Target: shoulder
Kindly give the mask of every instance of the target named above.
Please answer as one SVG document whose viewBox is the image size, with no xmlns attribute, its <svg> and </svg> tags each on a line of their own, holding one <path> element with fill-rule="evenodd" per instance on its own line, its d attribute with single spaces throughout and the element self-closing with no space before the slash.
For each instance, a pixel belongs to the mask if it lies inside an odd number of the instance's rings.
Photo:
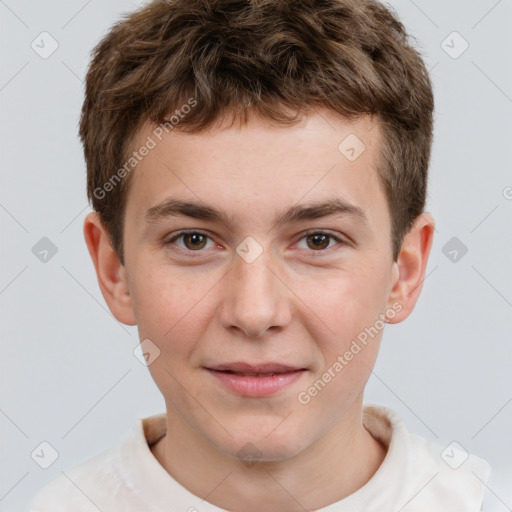
<svg viewBox="0 0 512 512">
<path fill-rule="evenodd" d="M 119 448 L 115 447 L 104 451 L 70 469 L 66 470 L 41 488 L 30 501 L 29 512 L 63 512 L 68 509 L 77 512 L 98 512 L 99 502 L 104 502 L 108 493 L 114 491 L 120 480 L 119 474 L 117 470 L 117 463 Z"/>
<path fill-rule="evenodd" d="M 491 468 L 487 462 L 478 456 L 468 452 L 461 442 L 453 441 L 445 443 L 429 440 L 409 432 L 399 415 L 391 409 L 383 406 L 365 406 L 365 423 L 372 434 L 388 446 L 388 454 L 382 466 L 386 476 L 391 476 L 393 480 L 401 482 L 393 497 L 393 501 L 401 505 L 403 512 L 421 512 L 434 510 L 456 512 L 480 512 Z"/>
<path fill-rule="evenodd" d="M 476 455 L 468 452 L 459 441 L 452 441 L 445 445 L 425 439 L 415 435 L 410 435 L 411 446 L 418 459 L 427 462 L 431 469 L 432 477 L 431 484 L 425 487 L 425 499 L 436 499 L 450 500 L 463 510 L 480 510 L 486 489 L 486 483 L 489 478 L 491 468 L 488 462 Z"/>
<path fill-rule="evenodd" d="M 148 442 L 152 443 L 161 435 L 165 425 L 165 413 L 144 418 L 138 418 L 130 432 L 119 445 L 104 451 L 70 469 L 61 472 L 59 476 L 42 487 L 30 501 L 29 512 L 96 512 L 100 510 L 135 510 L 139 512 L 147 509 L 144 499 L 141 494 L 141 484 L 147 483 L 149 476 L 160 471 L 168 475 L 161 467 L 151 453 Z"/>
</svg>

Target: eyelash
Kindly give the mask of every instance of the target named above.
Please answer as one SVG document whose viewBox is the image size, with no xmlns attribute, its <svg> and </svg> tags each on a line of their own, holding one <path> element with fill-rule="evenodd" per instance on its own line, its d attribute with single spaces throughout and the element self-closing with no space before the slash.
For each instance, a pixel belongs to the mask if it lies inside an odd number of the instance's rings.
<svg viewBox="0 0 512 512">
<path fill-rule="evenodd" d="M 305 233 L 298 241 L 300 241 L 309 236 L 314 235 L 327 235 L 331 239 L 335 240 L 341 246 L 347 245 L 347 242 L 341 238 L 328 232 L 321 230 L 313 230 Z M 186 231 L 181 231 L 165 242 L 165 245 L 170 245 L 177 240 L 185 235 L 196 234 L 202 235 L 211 240 L 211 237 L 206 233 L 196 230 L 184 230 Z M 199 250 L 195 251 L 181 248 L 178 247 L 178 251 L 190 258 L 199 257 L 204 250 Z M 328 251 L 328 249 L 332 249 L 332 247 L 315 251 L 316 250 L 308 250 L 308 252 L 315 253 L 324 253 Z M 316 257 L 321 256 L 320 254 L 313 256 Z M 192 255 L 196 251 L 197 255 Z"/>
</svg>

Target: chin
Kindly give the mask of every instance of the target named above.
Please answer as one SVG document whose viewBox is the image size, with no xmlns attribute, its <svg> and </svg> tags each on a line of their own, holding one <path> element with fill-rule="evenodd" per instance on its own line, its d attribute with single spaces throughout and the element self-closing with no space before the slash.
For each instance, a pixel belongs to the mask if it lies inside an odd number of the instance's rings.
<svg viewBox="0 0 512 512">
<path fill-rule="evenodd" d="M 277 434 L 276 423 L 274 422 L 272 427 L 261 428 L 242 431 L 239 435 L 226 439 L 227 443 L 223 443 L 223 446 L 217 447 L 230 456 L 238 459 L 243 462 L 248 466 L 258 461 L 280 461 L 289 459 L 295 456 L 306 448 L 304 433 L 300 434 L 294 430 L 284 429 L 280 435 Z"/>
</svg>

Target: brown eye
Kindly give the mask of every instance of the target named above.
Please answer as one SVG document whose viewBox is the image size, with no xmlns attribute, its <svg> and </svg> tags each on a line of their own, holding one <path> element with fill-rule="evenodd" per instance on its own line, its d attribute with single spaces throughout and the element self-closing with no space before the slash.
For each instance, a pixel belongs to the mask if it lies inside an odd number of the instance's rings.
<svg viewBox="0 0 512 512">
<path fill-rule="evenodd" d="M 308 247 L 315 250 L 324 249 L 329 246 L 329 241 L 332 236 L 325 234 L 320 234 L 311 234 L 306 237 L 308 245 Z"/>
<path fill-rule="evenodd" d="M 343 248 L 347 243 L 341 238 L 329 232 L 321 231 L 306 232 L 303 237 L 299 240 L 298 245 L 300 249 L 308 251 L 311 255 L 316 252 L 318 256 L 330 254 L 335 250 Z"/>
<path fill-rule="evenodd" d="M 199 233 L 190 233 L 188 234 L 182 235 L 184 244 L 186 248 L 192 250 L 196 250 L 203 249 L 206 244 L 207 238 L 206 236 Z"/>
<path fill-rule="evenodd" d="M 206 253 L 208 249 L 214 247 L 215 245 L 214 241 L 206 234 L 196 231 L 183 231 L 178 233 L 170 239 L 165 242 L 167 246 L 178 253 L 188 253 L 189 256 L 193 252 L 201 253 Z"/>
</svg>

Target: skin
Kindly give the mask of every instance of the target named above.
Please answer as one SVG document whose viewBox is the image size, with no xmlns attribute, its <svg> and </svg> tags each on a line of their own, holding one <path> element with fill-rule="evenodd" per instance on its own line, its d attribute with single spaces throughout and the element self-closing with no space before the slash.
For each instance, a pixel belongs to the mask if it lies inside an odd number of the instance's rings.
<svg viewBox="0 0 512 512">
<path fill-rule="evenodd" d="M 427 212 L 418 217 L 404 240 L 397 261 L 392 259 L 390 214 L 375 166 L 381 141 L 379 125 L 367 117 L 351 122 L 322 109 L 292 127 L 273 126 L 253 115 L 245 126 L 224 124 L 207 133 L 189 134 L 176 130 L 164 136 L 134 170 L 125 213 L 124 241 L 125 261 L 122 266 L 96 213 L 88 214 L 83 229 L 103 295 L 114 316 L 125 324 L 138 326 L 141 341 L 149 338 L 162 352 L 148 367 L 166 401 L 167 435 L 151 449 L 158 462 L 183 486 L 217 506 L 234 512 L 316 510 L 350 495 L 367 483 L 385 458 L 386 450 L 362 425 L 363 391 L 377 357 L 382 330 L 305 406 L 296 397 L 310 387 L 348 349 L 357 336 L 398 303 L 401 310 L 386 322 L 399 323 L 411 313 L 420 293 L 433 238 L 434 220 Z M 203 367 L 235 361 L 254 363 L 273 361 L 308 368 L 297 382 L 267 398 L 242 397 L 227 390 Z M 297 204 L 303 205 L 337 197 L 362 209 L 368 221 L 365 225 L 356 216 L 336 215 L 272 227 L 275 214 Z M 146 211 L 170 197 L 205 203 L 225 211 L 232 223 L 229 227 L 215 221 L 176 216 L 145 222 Z M 367 147 L 355 161 L 350 161 L 337 149 L 341 141 L 353 132 Z M 247 236 L 253 237 L 264 252 L 249 264 L 235 250 Z M 194 241 L 183 237 L 170 244 L 169 239 L 183 229 L 198 229 L 209 238 Z M 258 462 L 250 466 L 238 453 L 248 443 L 258 450 Z M 345 243 L 329 238 L 323 245 L 305 234 L 310 229 L 327 231 Z M 133 148 L 141 146 L 154 128 L 146 123 L 138 132 Z"/>
</svg>

